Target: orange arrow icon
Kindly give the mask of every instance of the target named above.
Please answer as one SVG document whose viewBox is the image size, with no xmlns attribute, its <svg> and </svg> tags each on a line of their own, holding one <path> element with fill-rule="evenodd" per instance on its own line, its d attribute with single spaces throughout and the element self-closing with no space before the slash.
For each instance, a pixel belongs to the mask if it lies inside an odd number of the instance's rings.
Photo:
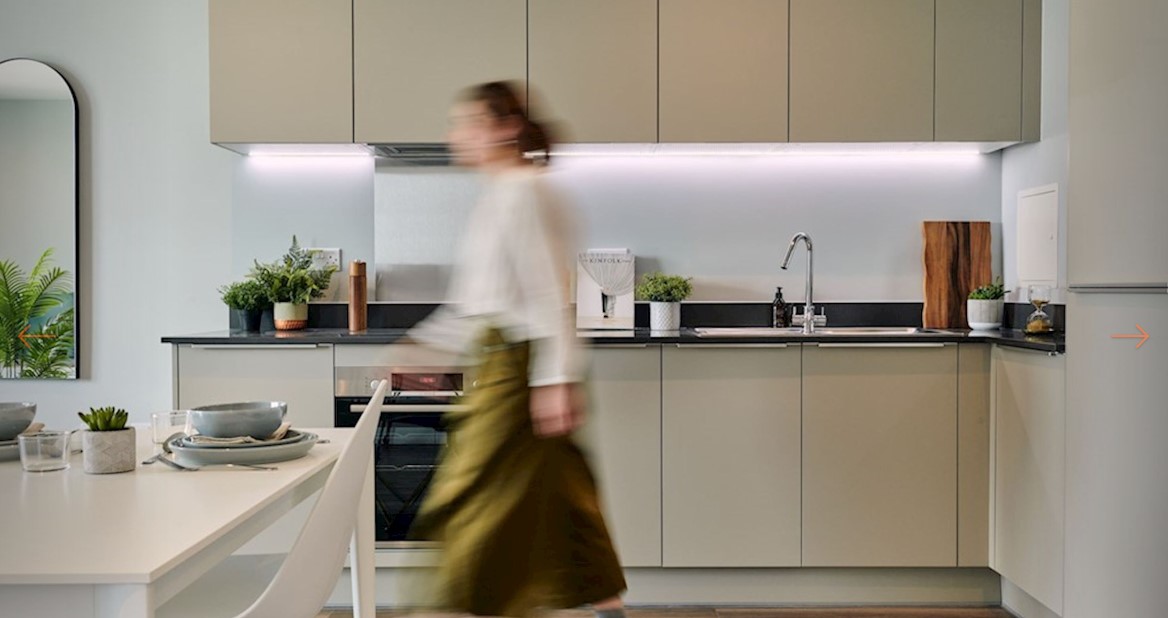
<svg viewBox="0 0 1168 618">
<path fill-rule="evenodd" d="M 1138 339 L 1140 340 L 1134 348 L 1138 349 L 1149 339 L 1150 335 L 1137 323 L 1136 327 L 1140 334 L 1114 334 L 1110 337 L 1114 339 Z"/>
<path fill-rule="evenodd" d="M 27 324 L 18 336 L 19 340 L 23 343 L 26 348 L 31 348 L 27 339 L 32 338 L 55 338 L 55 335 L 43 334 L 27 334 L 31 326 Z"/>
</svg>

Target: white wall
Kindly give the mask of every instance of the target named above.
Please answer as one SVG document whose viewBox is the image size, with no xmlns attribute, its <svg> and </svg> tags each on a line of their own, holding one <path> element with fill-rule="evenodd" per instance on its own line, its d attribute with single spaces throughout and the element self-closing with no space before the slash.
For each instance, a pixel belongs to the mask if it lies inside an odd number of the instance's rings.
<svg viewBox="0 0 1168 618">
<path fill-rule="evenodd" d="M 225 313 L 213 290 L 230 276 L 232 169 L 239 157 L 208 144 L 207 18 L 205 2 L 186 0 L 43 0 L 0 0 L 0 58 L 26 57 L 44 61 L 64 73 L 79 95 L 81 143 L 80 300 L 80 360 L 83 378 L 75 382 L 0 382 L 0 400 L 32 400 L 39 404 L 38 418 L 55 427 L 75 427 L 77 410 L 94 405 L 118 405 L 128 408 L 139 422 L 151 411 L 170 407 L 170 350 L 158 342 L 161 335 L 222 328 Z"/>
</svg>

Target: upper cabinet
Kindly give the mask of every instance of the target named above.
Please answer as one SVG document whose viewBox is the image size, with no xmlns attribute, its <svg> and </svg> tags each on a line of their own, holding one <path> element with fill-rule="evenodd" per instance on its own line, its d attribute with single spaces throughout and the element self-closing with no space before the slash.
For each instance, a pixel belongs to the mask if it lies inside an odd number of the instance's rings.
<svg viewBox="0 0 1168 618">
<path fill-rule="evenodd" d="M 664 0 L 660 5 L 659 109 L 661 142 L 787 142 L 787 104 L 788 0 Z"/>
<path fill-rule="evenodd" d="M 352 0 L 211 0 L 209 10 L 211 142 L 221 143 L 348 143 L 353 141 Z"/>
<path fill-rule="evenodd" d="M 444 142 L 449 107 L 461 89 L 477 83 L 502 80 L 524 80 L 527 72 L 526 0 L 353 0 L 354 138 L 358 143 Z"/>
<path fill-rule="evenodd" d="M 933 141 L 934 51 L 934 0 L 791 0 L 790 49 L 790 142 L 842 142 Z"/>
<path fill-rule="evenodd" d="M 1023 9 L 1022 0 L 936 0 L 936 61 L 935 140 L 940 141 L 1019 141 L 1022 133 L 1022 82 Z"/>
<path fill-rule="evenodd" d="M 545 104 L 549 117 L 562 122 L 560 140 L 573 142 L 657 142 L 658 0 L 529 0 L 528 73 L 535 105 Z"/>
</svg>

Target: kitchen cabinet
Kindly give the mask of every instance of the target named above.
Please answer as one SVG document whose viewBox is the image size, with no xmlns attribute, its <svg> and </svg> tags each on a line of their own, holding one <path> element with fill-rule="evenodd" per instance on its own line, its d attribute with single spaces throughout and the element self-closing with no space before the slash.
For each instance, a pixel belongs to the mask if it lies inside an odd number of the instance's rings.
<svg viewBox="0 0 1168 618">
<path fill-rule="evenodd" d="M 354 127 L 355 141 L 366 143 L 444 142 L 449 108 L 463 88 L 480 83 L 503 80 L 524 80 L 527 72 L 527 0 L 354 0 L 353 11 Z"/>
<path fill-rule="evenodd" d="M 787 142 L 787 94 L 788 0 L 667 0 L 660 4 L 660 110 L 660 142 Z"/>
<path fill-rule="evenodd" d="M 589 395 L 589 418 L 580 433 L 581 443 L 590 456 L 597 478 L 607 521 L 623 567 L 661 567 L 661 347 L 641 345 L 629 347 L 606 346 L 591 350 L 591 389 Z"/>
<path fill-rule="evenodd" d="M 800 565 L 800 346 L 701 346 L 664 348 L 662 357 L 663 567 L 787 567 Z"/>
<path fill-rule="evenodd" d="M 958 349 L 954 344 L 823 344 L 803 347 L 803 566 L 816 567 L 951 567 L 957 565 L 957 371 Z"/>
<path fill-rule="evenodd" d="M 934 0 L 790 0 L 790 140 L 794 142 L 828 142 L 931 141 L 933 137 L 934 53 Z"/>
<path fill-rule="evenodd" d="M 996 347 L 993 352 L 993 514 L 994 528 L 991 568 L 1058 614 L 1062 615 L 1064 547 L 1065 413 L 1065 362 L 1062 356 L 1052 357 L 1040 352 Z"/>
<path fill-rule="evenodd" d="M 958 544 L 957 567 L 987 567 L 989 563 L 990 531 L 990 460 L 991 374 L 991 345 L 958 345 L 958 497 Z"/>
<path fill-rule="evenodd" d="M 1023 0 L 936 0 L 936 56 L 935 141 L 1018 141 L 1022 139 L 1022 83 Z"/>
<path fill-rule="evenodd" d="M 210 135 L 214 143 L 349 143 L 353 141 L 352 0 L 210 0 L 209 11 Z"/>
<path fill-rule="evenodd" d="M 535 114 L 556 121 L 562 142 L 628 142 L 641 143 L 657 141 L 657 83 L 658 29 L 657 0 L 591 0 L 587 2 L 564 0 L 529 0 L 528 73 Z"/>
<path fill-rule="evenodd" d="M 298 427 L 333 427 L 333 347 L 329 345 L 308 345 L 280 344 L 276 345 L 174 345 L 176 381 L 175 379 L 175 409 L 188 409 L 196 406 L 238 401 L 285 401 L 288 406 L 286 420 Z"/>
</svg>

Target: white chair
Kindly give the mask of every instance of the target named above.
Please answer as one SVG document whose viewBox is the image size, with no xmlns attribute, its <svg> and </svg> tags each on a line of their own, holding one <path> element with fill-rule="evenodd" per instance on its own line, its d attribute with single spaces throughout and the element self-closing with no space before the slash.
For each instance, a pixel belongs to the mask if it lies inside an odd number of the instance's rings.
<svg viewBox="0 0 1168 618">
<path fill-rule="evenodd" d="M 388 381 L 382 380 L 357 423 L 353 438 L 339 456 L 299 536 L 283 561 L 270 557 L 242 561 L 229 559 L 161 607 L 159 617 L 196 616 L 210 618 L 218 608 L 228 612 L 241 606 L 240 597 L 247 594 L 239 583 L 264 583 L 278 564 L 275 576 L 250 606 L 235 618 L 315 618 L 331 594 L 341 573 L 353 533 L 363 490 L 372 482 L 369 473 L 381 404 L 388 386 Z M 255 598 L 253 589 L 250 596 L 243 596 L 245 601 Z"/>
</svg>

